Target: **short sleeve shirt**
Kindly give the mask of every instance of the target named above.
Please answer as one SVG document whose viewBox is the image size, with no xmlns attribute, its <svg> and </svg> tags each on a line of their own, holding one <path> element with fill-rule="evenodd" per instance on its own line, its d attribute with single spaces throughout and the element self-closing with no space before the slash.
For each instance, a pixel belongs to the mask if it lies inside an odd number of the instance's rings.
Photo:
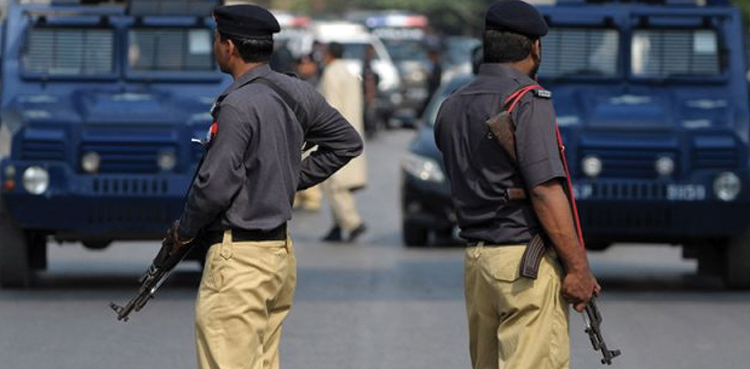
<svg viewBox="0 0 750 369">
<path fill-rule="evenodd" d="M 296 191 L 312 186 L 322 181 L 362 152 L 363 143 L 355 129 L 308 83 L 273 71 L 265 64 L 242 75 L 218 97 L 213 114 L 217 130 L 191 188 L 180 222 L 182 237 L 195 237 L 200 230 L 219 231 L 230 229 L 257 230 L 271 230 L 291 219 L 293 198 Z M 291 108 L 279 94 L 266 85 L 254 81 L 262 78 L 287 92 L 305 113 L 307 122 L 299 122 Z M 302 147 L 305 142 L 317 145 L 318 149 L 302 160 Z"/>
<path fill-rule="evenodd" d="M 467 240 L 480 241 L 496 244 L 519 244 L 528 242 L 541 229 L 530 201 L 505 201 L 506 188 L 524 188 L 528 191 L 535 186 L 566 176 L 559 151 L 556 129 L 556 117 L 551 99 L 527 93 L 513 110 L 512 117 L 516 125 L 515 137 L 518 165 L 514 164 L 490 132 L 485 122 L 500 112 L 507 97 L 521 87 L 537 84 L 533 79 L 510 67 L 499 64 L 482 64 L 476 78 L 466 86 L 452 94 L 442 105 L 437 118 L 435 128 L 436 144 L 442 153 L 445 166 L 452 190 L 452 200 L 461 230 L 460 235 Z"/>
</svg>

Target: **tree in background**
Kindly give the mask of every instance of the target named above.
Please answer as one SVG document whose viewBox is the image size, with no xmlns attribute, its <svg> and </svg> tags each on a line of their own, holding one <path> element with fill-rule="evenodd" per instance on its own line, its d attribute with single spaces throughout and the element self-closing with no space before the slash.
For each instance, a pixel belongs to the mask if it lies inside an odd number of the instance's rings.
<svg viewBox="0 0 750 369">
<path fill-rule="evenodd" d="M 747 32 L 750 33 L 750 1 L 746 0 L 732 0 L 733 3 L 742 10 L 744 22 L 746 29 Z"/>
</svg>

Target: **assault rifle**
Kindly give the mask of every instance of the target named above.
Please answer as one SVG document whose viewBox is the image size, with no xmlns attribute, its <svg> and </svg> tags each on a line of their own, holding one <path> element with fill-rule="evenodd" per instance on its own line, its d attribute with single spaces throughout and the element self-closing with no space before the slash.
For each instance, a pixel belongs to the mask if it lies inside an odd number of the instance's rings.
<svg viewBox="0 0 750 369">
<path fill-rule="evenodd" d="M 120 306 L 111 301 L 110 306 L 117 314 L 117 319 L 128 322 L 130 313 L 134 311 L 138 312 L 145 306 L 148 301 L 154 297 L 155 293 L 162 284 L 169 276 L 177 265 L 188 253 L 192 247 L 192 242 L 182 246 L 174 254 L 170 255 L 173 245 L 166 238 L 162 242 L 162 247 L 152 263 L 144 275 L 139 279 L 140 287 L 135 296 L 124 306 Z"/>
<path fill-rule="evenodd" d="M 153 298 L 155 293 L 162 284 L 169 276 L 178 263 L 187 255 L 194 245 L 195 241 L 183 245 L 172 255 L 173 243 L 166 238 L 162 240 L 162 245 L 159 252 L 152 262 L 146 272 L 139 280 L 141 286 L 135 296 L 124 306 L 120 306 L 111 301 L 110 306 L 117 314 L 117 319 L 128 322 L 130 313 L 134 311 L 139 312 L 149 300 Z M 204 140 L 193 138 L 190 142 L 201 145 L 205 151 L 210 143 L 208 138 Z M 205 159 L 205 153 L 202 157 L 190 182 L 191 187 Z"/>
<path fill-rule="evenodd" d="M 542 90 L 540 85 L 531 85 L 519 88 L 506 99 L 500 113 L 492 117 L 485 122 L 494 137 L 514 164 L 518 163 L 515 140 L 516 125 L 511 116 L 511 112 L 526 93 L 531 92 L 548 99 L 551 95 L 546 91 Z M 585 331 L 589 336 L 594 350 L 600 350 L 603 356 L 601 360 L 602 364 L 611 365 L 613 359 L 621 354 L 621 350 L 609 350 L 600 329 L 602 318 L 595 301 L 596 296 L 593 296 L 582 313 L 586 327 Z M 577 236 L 581 245 L 585 246 L 575 200 L 572 190 L 572 184 L 565 156 L 564 148 L 559 130 L 557 127 L 557 133 L 558 147 L 564 167 L 567 179 L 565 186 L 575 223 Z M 538 264 L 545 247 L 544 242 L 539 242 L 540 238 L 536 240 L 534 238 L 527 248 L 527 252 L 532 249 L 533 260 L 527 261 L 525 252 L 522 264 L 522 270 L 527 268 L 527 264 L 532 263 Z"/>
<path fill-rule="evenodd" d="M 600 350 L 603 356 L 600 363 L 610 365 L 612 365 L 612 359 L 622 354 L 620 350 L 609 350 L 605 342 L 600 328 L 602 321 L 600 313 L 595 301 L 596 296 L 594 296 L 585 307 L 585 314 L 583 316 L 586 327 L 585 332 L 588 334 L 594 350 Z"/>
</svg>

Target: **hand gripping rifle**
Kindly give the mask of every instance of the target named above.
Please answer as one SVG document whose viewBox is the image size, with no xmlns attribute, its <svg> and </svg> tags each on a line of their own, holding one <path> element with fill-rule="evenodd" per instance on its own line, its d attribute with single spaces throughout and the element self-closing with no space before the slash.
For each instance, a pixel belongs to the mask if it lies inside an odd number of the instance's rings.
<svg viewBox="0 0 750 369">
<path fill-rule="evenodd" d="M 595 302 L 595 295 L 586 306 L 585 309 L 585 314 L 583 317 L 586 327 L 585 332 L 588 334 L 594 350 L 600 350 L 603 356 L 600 363 L 610 365 L 612 364 L 612 359 L 621 354 L 621 350 L 610 350 L 608 349 L 601 332 L 600 327 L 602 320 L 599 310 Z"/>
<path fill-rule="evenodd" d="M 505 101 L 501 112 L 487 120 L 486 124 L 497 141 L 508 155 L 513 163 L 517 164 L 517 157 L 515 141 L 515 131 L 516 127 L 511 117 L 511 112 L 526 93 L 533 91 L 540 96 L 549 98 L 550 94 L 537 85 L 523 86 L 511 94 Z M 613 359 L 621 354 L 621 350 L 609 350 L 604 340 L 600 327 L 603 320 L 595 301 L 596 297 L 594 295 L 584 309 L 583 316 L 586 327 L 585 331 L 589 336 L 594 350 L 601 351 L 603 356 L 601 360 L 602 364 L 611 365 Z M 572 183 L 568 168 L 559 127 L 555 126 L 559 150 L 567 178 L 566 189 L 576 227 L 577 236 L 581 245 L 585 247 L 575 199 L 572 189 Z M 545 248 L 533 240 L 528 247 Z M 535 253 L 540 254 L 539 249 Z"/>
<path fill-rule="evenodd" d="M 111 301 L 110 306 L 117 314 L 117 319 L 128 322 L 130 313 L 134 311 L 140 311 L 150 299 L 154 297 L 155 293 L 158 289 L 169 276 L 178 263 L 188 254 L 196 242 L 194 241 L 181 246 L 176 252 L 171 253 L 174 245 L 169 238 L 163 239 L 161 248 L 144 275 L 139 279 L 140 287 L 135 296 L 124 306 L 120 306 Z M 191 187 L 205 159 L 205 154 L 204 154 L 197 167 L 190 184 Z M 201 144 L 205 149 L 209 142 L 193 138 L 192 142 Z"/>
<path fill-rule="evenodd" d="M 110 306 L 117 314 L 117 320 L 129 321 L 129 314 L 134 311 L 140 311 L 149 300 L 153 298 L 156 291 L 169 276 L 177 265 L 192 248 L 192 243 L 184 245 L 171 255 L 168 254 L 172 250 L 173 244 L 167 239 L 162 240 L 162 247 L 152 263 L 144 275 L 139 279 L 140 287 L 136 295 L 123 307 L 111 302 Z"/>
</svg>

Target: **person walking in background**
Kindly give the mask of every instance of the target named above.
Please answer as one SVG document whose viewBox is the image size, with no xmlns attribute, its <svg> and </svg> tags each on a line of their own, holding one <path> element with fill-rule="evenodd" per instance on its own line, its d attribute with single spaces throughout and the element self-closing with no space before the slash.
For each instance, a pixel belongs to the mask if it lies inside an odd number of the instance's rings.
<svg viewBox="0 0 750 369">
<path fill-rule="evenodd" d="M 367 183 L 367 171 L 365 155 L 363 154 L 349 162 L 346 166 L 332 176 L 321 185 L 325 196 L 331 207 L 334 223 L 333 227 L 322 240 L 330 242 L 345 241 L 344 232 L 348 233 L 347 241 L 353 242 L 366 231 L 366 227 L 357 211 L 354 197 L 352 191 L 364 188 Z M 333 42 L 328 45 L 325 55 L 325 67 L 320 81 L 319 90 L 326 100 L 346 118 L 361 135 L 363 132 L 363 94 L 360 82 L 356 75 L 350 72 L 345 62 L 341 59 L 344 50 L 343 45 Z"/>
<path fill-rule="evenodd" d="M 439 87 L 442 81 L 443 70 L 441 56 L 441 49 L 437 46 L 427 46 L 428 54 L 431 64 L 431 69 L 427 81 L 427 96 L 418 113 L 418 117 L 422 117 L 430 101 Z"/>
<path fill-rule="evenodd" d="M 214 37 L 214 54 L 221 71 L 231 75 L 235 81 L 217 98 L 211 113 L 214 120 L 204 160 L 190 189 L 182 215 L 169 230 L 166 239 L 176 246 L 174 252 L 193 240 L 202 245 L 210 245 L 196 302 L 195 335 L 199 369 L 278 369 L 282 324 L 291 308 L 297 280 L 296 260 L 287 224 L 292 215 L 292 203 L 295 192 L 319 183 L 361 153 L 363 145 L 360 135 L 309 83 L 273 71 L 268 64 L 273 50 L 273 34 L 281 31 L 278 22 L 266 9 L 252 5 L 217 6 L 213 13 L 217 25 Z M 318 149 L 302 161 L 301 150 L 305 141 L 317 145 Z M 293 102 L 302 112 L 292 110 Z"/>
<path fill-rule="evenodd" d="M 307 211 L 316 212 L 320 210 L 323 195 L 320 186 L 314 186 L 307 189 L 296 192 L 294 203 L 294 209 L 302 209 Z M 303 55 L 296 60 L 296 72 L 298 77 L 316 87 L 319 83 L 320 73 L 318 66 L 311 53 Z M 314 151 L 306 151 L 303 155 L 303 159 L 313 152 Z"/>
<path fill-rule="evenodd" d="M 435 125 L 436 144 L 442 153 L 462 236 L 468 242 L 464 258 L 464 285 L 469 328 L 471 361 L 474 369 L 568 369 L 570 358 L 568 303 L 580 312 L 601 288 L 589 267 L 585 250 L 579 242 L 570 203 L 563 183 L 567 183 L 567 175 L 557 140 L 556 117 L 549 91 L 524 89 L 538 87 L 535 78 L 542 59 L 540 38 L 547 33 L 548 27 L 542 15 L 532 6 L 520 0 L 501 0 L 492 4 L 485 15 L 484 61 L 475 80 L 454 93 L 442 104 Z M 514 150 L 505 150 L 484 122 L 506 109 L 509 97 L 519 97 L 509 117 L 516 123 L 511 133 Z"/>
<path fill-rule="evenodd" d="M 377 97 L 379 80 L 379 76 L 373 67 L 373 61 L 376 55 L 373 45 L 366 45 L 365 54 L 362 63 L 362 84 L 364 104 L 364 109 L 363 114 L 365 132 L 367 137 L 373 137 L 378 129 L 379 118 L 377 110 Z"/>
</svg>

